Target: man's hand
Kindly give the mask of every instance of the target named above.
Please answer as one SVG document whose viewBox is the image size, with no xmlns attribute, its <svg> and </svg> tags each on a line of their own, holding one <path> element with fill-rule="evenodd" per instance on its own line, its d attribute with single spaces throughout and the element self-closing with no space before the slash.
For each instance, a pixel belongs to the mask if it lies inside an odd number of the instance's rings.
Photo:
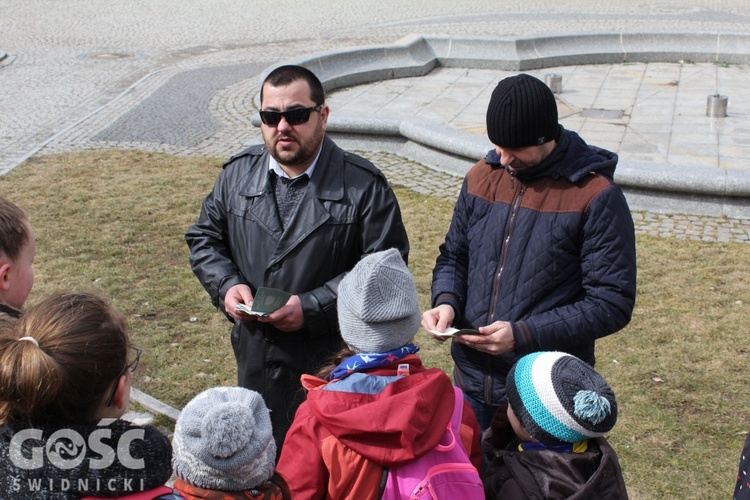
<svg viewBox="0 0 750 500">
<path fill-rule="evenodd" d="M 240 303 L 250 306 L 253 304 L 254 298 L 249 286 L 242 284 L 238 284 L 230 288 L 225 295 L 224 300 L 225 310 L 226 314 L 238 321 L 248 321 L 254 319 L 255 317 L 244 312 L 236 310 L 235 306 Z"/>
<path fill-rule="evenodd" d="M 455 312 L 451 306 L 447 304 L 441 304 L 434 308 L 424 312 L 422 319 L 422 327 L 426 330 L 429 335 L 438 340 L 444 341 L 449 337 L 433 335 L 429 330 L 435 330 L 440 332 L 444 332 L 446 328 L 452 325 L 455 318 Z"/>
<path fill-rule="evenodd" d="M 456 341 L 481 352 L 497 355 L 514 351 L 515 345 L 512 328 L 510 322 L 497 321 L 489 325 L 478 328 L 481 335 L 462 335 L 454 339 Z"/>
<path fill-rule="evenodd" d="M 303 328 L 305 324 L 301 302 L 298 295 L 292 295 L 284 306 L 267 316 L 257 318 L 258 322 L 270 323 L 279 330 L 286 332 L 290 332 L 299 330 Z"/>
</svg>

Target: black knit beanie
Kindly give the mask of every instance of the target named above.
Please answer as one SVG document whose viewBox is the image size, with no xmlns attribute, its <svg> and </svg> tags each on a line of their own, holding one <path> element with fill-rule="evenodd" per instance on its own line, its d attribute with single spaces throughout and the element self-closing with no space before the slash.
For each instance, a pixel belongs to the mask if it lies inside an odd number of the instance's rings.
<svg viewBox="0 0 750 500">
<path fill-rule="evenodd" d="M 518 148 L 541 145 L 558 137 L 558 113 L 554 94 L 544 82 L 526 73 L 502 79 L 493 91 L 486 115 L 487 133 L 491 142 L 499 147 Z"/>
</svg>

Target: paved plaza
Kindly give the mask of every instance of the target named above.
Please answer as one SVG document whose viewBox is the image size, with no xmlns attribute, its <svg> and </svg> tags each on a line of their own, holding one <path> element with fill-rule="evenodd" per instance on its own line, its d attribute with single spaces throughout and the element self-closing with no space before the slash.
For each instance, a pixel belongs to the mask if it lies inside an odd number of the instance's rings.
<svg viewBox="0 0 750 500">
<path fill-rule="evenodd" d="M 520 37 L 586 33 L 750 33 L 750 4 L 742 0 L 669 1 L 654 3 L 584 0 L 571 5 L 547 0 L 496 2 L 485 1 L 463 2 L 459 9 L 450 1 L 410 2 L 383 1 L 292 3 L 283 12 L 273 3 L 248 6 L 227 0 L 183 3 L 175 0 L 140 0 L 114 5 L 104 0 L 45 2 L 44 6 L 23 0 L 6 0 L 0 6 L 0 176 L 34 155 L 105 148 L 138 149 L 185 155 L 229 156 L 248 144 L 260 141 L 259 129 L 252 124 L 260 74 L 276 63 L 303 59 L 310 54 L 370 46 L 388 46 L 407 36 Z M 622 161 L 667 166 L 678 180 L 688 168 L 700 168 L 732 173 L 750 169 L 750 102 L 743 97 L 747 94 L 747 66 L 685 62 L 571 65 L 527 71 L 542 78 L 551 72 L 562 76 L 562 91 L 557 95 L 562 123 L 593 144 L 618 152 Z M 496 82 L 513 71 L 463 68 L 437 68 L 422 77 L 379 81 L 334 91 L 329 98 L 334 118 L 367 116 L 408 119 L 445 126 L 483 138 L 485 107 Z M 335 137 L 344 145 L 373 158 L 393 182 L 451 199 L 472 161 L 463 157 L 455 169 L 441 168 L 440 161 L 416 155 L 396 143 L 343 135 Z M 647 210 L 634 212 L 638 232 L 711 241 L 750 241 L 750 221 L 741 218 L 711 217 Z M 727 118 L 711 120 L 705 116 L 707 95 L 716 93 L 729 96 Z"/>
<path fill-rule="evenodd" d="M 581 65 L 546 68 L 527 72 L 543 80 L 549 75 L 560 76 L 562 84 L 561 91 L 557 96 L 560 119 L 565 128 L 576 131 L 590 143 L 619 153 L 620 159 L 670 165 L 674 167 L 697 166 L 725 169 L 750 170 L 750 99 L 744 98 L 750 83 L 746 66 L 711 64 L 630 63 L 615 65 Z M 437 68 L 424 77 L 392 79 L 333 92 L 328 101 L 334 112 L 354 116 L 412 119 L 440 123 L 485 137 L 485 108 L 498 81 L 517 72 L 480 69 Z M 708 97 L 719 93 L 732 97 L 729 115 L 722 119 L 712 119 L 706 116 Z"/>
</svg>

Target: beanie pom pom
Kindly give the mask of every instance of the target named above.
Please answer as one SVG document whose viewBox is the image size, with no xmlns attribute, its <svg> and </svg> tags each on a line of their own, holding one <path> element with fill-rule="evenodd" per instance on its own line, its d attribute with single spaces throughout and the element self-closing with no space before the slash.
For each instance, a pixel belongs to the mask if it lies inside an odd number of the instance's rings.
<svg viewBox="0 0 750 500">
<path fill-rule="evenodd" d="M 609 400 L 593 391 L 587 390 L 581 390 L 574 396 L 574 412 L 576 416 L 592 423 L 597 424 L 603 421 L 611 412 L 611 406 Z"/>
<path fill-rule="evenodd" d="M 202 433 L 203 441 L 208 452 L 215 457 L 225 458 L 230 457 L 246 446 L 256 425 L 251 408 L 230 403 L 222 403 L 215 406 L 206 413 L 202 423 Z"/>
</svg>

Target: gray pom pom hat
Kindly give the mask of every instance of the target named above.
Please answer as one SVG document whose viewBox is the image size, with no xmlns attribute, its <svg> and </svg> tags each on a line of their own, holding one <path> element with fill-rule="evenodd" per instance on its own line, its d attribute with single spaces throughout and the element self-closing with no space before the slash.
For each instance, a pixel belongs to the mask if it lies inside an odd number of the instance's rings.
<svg viewBox="0 0 750 500">
<path fill-rule="evenodd" d="M 261 395 L 254 391 L 239 387 L 215 387 L 200 393 L 186 405 L 177 421 L 173 441 L 173 457 L 172 462 L 174 474 L 189 484 L 210 490 L 238 491 L 250 489 L 261 485 L 272 476 L 275 468 L 276 449 L 269 412 Z"/>
</svg>

